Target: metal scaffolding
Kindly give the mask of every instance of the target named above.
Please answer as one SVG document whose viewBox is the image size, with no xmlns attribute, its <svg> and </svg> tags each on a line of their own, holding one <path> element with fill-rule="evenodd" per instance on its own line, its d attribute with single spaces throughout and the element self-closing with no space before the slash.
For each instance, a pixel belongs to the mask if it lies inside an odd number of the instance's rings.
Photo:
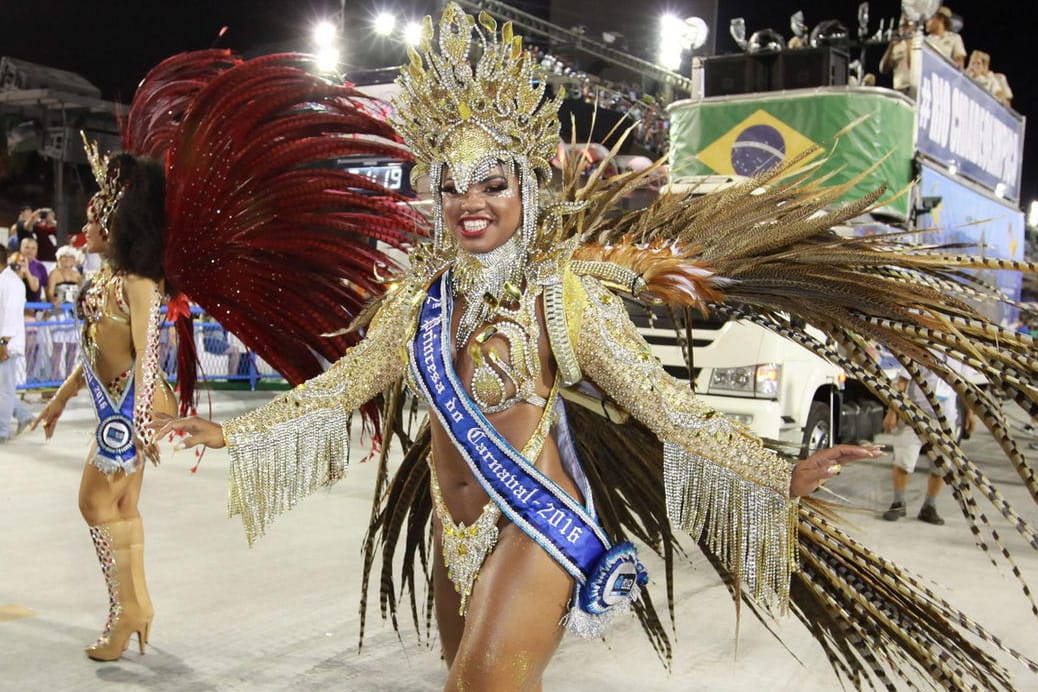
<svg viewBox="0 0 1038 692">
<path fill-rule="evenodd" d="M 568 44 L 581 51 L 632 71 L 642 76 L 692 94 L 692 80 L 648 61 L 617 50 L 589 38 L 580 32 L 564 28 L 496 0 L 457 0 L 460 5 L 472 10 L 483 10 L 496 17 L 510 21 L 517 27 L 557 42 Z"/>
</svg>

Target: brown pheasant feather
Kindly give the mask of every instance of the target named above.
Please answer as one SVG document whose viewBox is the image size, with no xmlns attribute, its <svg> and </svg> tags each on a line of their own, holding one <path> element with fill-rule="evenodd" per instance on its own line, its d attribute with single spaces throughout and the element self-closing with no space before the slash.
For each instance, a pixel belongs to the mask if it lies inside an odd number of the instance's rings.
<svg viewBox="0 0 1038 692">
<path fill-rule="evenodd" d="M 864 237 L 841 237 L 832 228 L 864 213 L 881 199 L 882 190 L 848 204 L 836 203 L 857 181 L 831 187 L 819 174 L 820 162 L 799 160 L 719 192 L 666 195 L 641 212 L 609 213 L 618 196 L 637 185 L 637 173 L 615 180 L 568 186 L 581 210 L 562 218 L 555 239 L 581 238 L 572 257 L 579 262 L 613 262 L 632 274 L 630 294 L 644 301 L 661 300 L 671 306 L 749 320 L 793 340 L 845 369 L 912 426 L 945 478 L 980 548 L 993 557 L 999 554 L 1015 576 L 1034 613 L 1038 614 L 1030 589 L 981 504 L 985 501 L 1037 550 L 1038 534 L 959 447 L 925 378 L 930 370 L 946 381 L 991 432 L 1033 498 L 1038 503 L 1038 485 L 997 399 L 1000 394 L 1016 402 L 1034 419 L 1038 411 L 1038 356 L 1033 339 L 990 323 L 977 308 L 1004 299 L 998 291 L 974 277 L 975 270 L 1036 272 L 1032 263 L 966 256 L 961 245 L 937 247 L 914 243 L 911 231 Z M 1010 687 L 1010 682 L 996 662 L 970 643 L 966 634 L 988 641 L 1021 658 L 897 567 L 868 552 L 807 507 L 801 513 L 800 554 L 805 567 L 792 589 L 794 609 L 826 650 L 838 674 L 856 687 L 878 683 L 892 689 L 891 673 L 907 682 L 921 673 L 943 687 Z M 876 344 L 894 353 L 912 380 L 921 384 L 935 415 L 923 410 L 897 389 L 869 355 Z M 986 384 L 986 390 L 960 374 L 957 363 L 973 369 Z M 834 340 L 837 349 L 810 336 L 805 325 L 817 328 Z M 762 607 L 751 603 L 752 610 L 763 618 Z"/>
</svg>

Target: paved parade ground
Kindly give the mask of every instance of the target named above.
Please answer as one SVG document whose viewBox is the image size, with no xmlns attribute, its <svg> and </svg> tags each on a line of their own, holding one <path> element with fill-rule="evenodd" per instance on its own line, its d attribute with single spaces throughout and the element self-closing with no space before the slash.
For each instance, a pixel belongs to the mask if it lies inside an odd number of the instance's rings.
<svg viewBox="0 0 1038 692">
<path fill-rule="evenodd" d="M 358 653 L 361 542 L 370 512 L 375 463 L 360 464 L 366 449 L 355 438 L 349 477 L 278 519 L 269 534 L 249 549 L 239 520 L 226 518 L 226 455 L 220 450 L 207 453 L 196 475 L 189 472 L 195 457 L 164 444 L 162 466 L 147 468 L 141 507 L 147 536 L 146 565 L 156 614 L 146 655 L 136 652 L 136 637 L 124 659 L 110 664 L 89 661 L 81 649 L 94 640 L 103 624 L 107 600 L 100 569 L 76 500 L 84 456 L 94 427 L 86 396 L 71 402 L 53 440 L 44 443 L 42 432 L 27 433 L 0 448 L 5 483 L 0 491 L 0 515 L 7 532 L 0 534 L 0 689 L 11 690 L 307 690 L 439 690 L 446 674 L 435 642 L 418 641 L 407 619 L 401 638 L 380 618 L 374 585 L 363 650 Z M 545 690 L 830 690 L 839 687 L 818 647 L 792 616 L 780 621 L 789 652 L 744 610 L 737 640 L 735 613 L 727 593 L 701 555 L 692 551 L 677 572 L 675 653 L 671 672 L 664 670 L 632 616 L 601 642 L 566 638 L 546 675 Z M 936 527 L 914 520 L 926 481 L 918 472 L 908 487 L 909 518 L 893 524 L 878 519 L 890 501 L 888 457 L 850 466 L 830 487 L 865 512 L 850 515 L 856 534 L 882 554 L 940 581 L 939 592 L 1034 659 L 1038 657 L 1038 622 L 1007 568 L 994 568 L 975 545 L 948 492 L 938 500 L 947 525 Z M 984 467 L 1028 521 L 1038 522 L 1038 509 L 1005 461 Z M 220 421 L 269 400 L 270 392 L 214 392 L 212 417 Z M 1024 573 L 1038 586 L 1038 557 L 1001 518 L 992 518 Z M 976 459 L 995 459 L 994 443 L 984 433 L 964 444 Z M 1008 661 L 1019 689 L 1038 689 L 1038 677 Z M 653 574 L 658 607 L 665 600 L 658 568 Z M 28 397 L 34 413 L 41 408 L 36 397 Z"/>
</svg>

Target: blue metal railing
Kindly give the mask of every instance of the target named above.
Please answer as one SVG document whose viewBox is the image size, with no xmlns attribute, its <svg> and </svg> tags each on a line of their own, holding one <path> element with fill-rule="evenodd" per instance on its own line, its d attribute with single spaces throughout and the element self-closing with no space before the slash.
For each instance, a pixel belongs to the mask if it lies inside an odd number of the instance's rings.
<svg viewBox="0 0 1038 692">
<path fill-rule="evenodd" d="M 25 309 L 35 311 L 37 317 L 26 316 L 25 379 L 17 385 L 19 390 L 32 390 L 58 387 L 78 361 L 80 348 L 79 339 L 81 325 L 73 316 L 73 305 L 66 302 L 58 310 L 49 302 L 29 302 Z M 285 382 L 283 378 L 218 323 L 210 320 L 200 308 L 192 307 L 193 327 L 199 363 L 199 382 L 247 382 L 250 389 L 255 389 L 261 381 Z M 161 367 L 171 382 L 176 380 L 175 335 L 172 322 L 164 322 L 160 335 L 159 355 Z"/>
</svg>

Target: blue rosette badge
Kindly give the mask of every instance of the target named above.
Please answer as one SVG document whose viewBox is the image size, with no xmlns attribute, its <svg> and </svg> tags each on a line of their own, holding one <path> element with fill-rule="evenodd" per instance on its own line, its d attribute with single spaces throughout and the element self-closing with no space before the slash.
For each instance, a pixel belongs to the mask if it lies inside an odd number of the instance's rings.
<svg viewBox="0 0 1038 692">
<path fill-rule="evenodd" d="M 640 592 L 640 587 L 648 584 L 648 573 L 638 558 L 636 547 L 631 542 L 621 542 L 603 554 L 585 581 L 577 586 L 576 603 L 567 616 L 565 624 L 568 630 L 579 636 L 590 638 L 601 636 L 614 618 L 627 611 Z"/>
</svg>

